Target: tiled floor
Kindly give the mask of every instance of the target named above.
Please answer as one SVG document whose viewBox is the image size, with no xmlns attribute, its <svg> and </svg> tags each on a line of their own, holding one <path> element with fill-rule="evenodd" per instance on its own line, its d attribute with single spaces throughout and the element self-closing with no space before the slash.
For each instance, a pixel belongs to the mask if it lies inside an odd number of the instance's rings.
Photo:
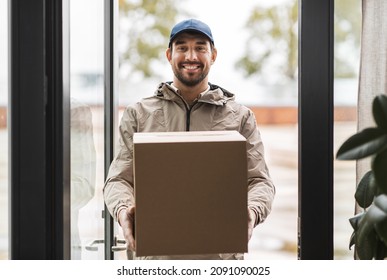
<svg viewBox="0 0 387 280">
<path fill-rule="evenodd" d="M 253 238 L 250 242 L 250 253 L 246 254 L 246 258 L 261 259 L 297 259 L 297 229 L 298 183 L 297 179 L 298 175 L 297 164 L 297 126 L 265 126 L 261 127 L 261 134 L 266 147 L 266 152 L 268 164 L 271 170 L 271 174 L 276 185 L 277 192 L 272 211 L 266 222 L 255 229 Z M 334 167 L 334 247 L 334 259 L 352 259 L 353 252 L 348 249 L 349 239 L 353 230 L 347 220 L 353 215 L 354 203 L 353 197 L 355 185 L 355 162 L 334 161 Z M 356 128 L 355 123 L 349 122 L 335 123 L 334 134 L 334 150 L 336 153 L 337 147 L 348 137 L 354 133 Z"/>
</svg>

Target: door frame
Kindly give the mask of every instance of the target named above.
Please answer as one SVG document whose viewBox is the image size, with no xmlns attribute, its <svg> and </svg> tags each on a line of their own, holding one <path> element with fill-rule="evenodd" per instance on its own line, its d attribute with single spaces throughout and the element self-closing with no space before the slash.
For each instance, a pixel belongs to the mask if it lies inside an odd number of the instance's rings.
<svg viewBox="0 0 387 280">
<path fill-rule="evenodd" d="M 118 0 L 104 0 L 104 10 L 105 14 L 104 23 L 104 28 L 105 32 L 104 37 L 104 54 L 105 58 L 104 63 L 104 81 L 105 85 L 104 100 L 104 110 L 105 114 L 104 127 L 105 142 L 104 155 L 105 163 L 104 161 L 105 179 L 114 156 L 114 149 L 116 138 L 118 103 L 118 78 L 118 57 L 116 49 L 117 44 L 118 16 Z M 104 243 L 105 259 L 110 260 L 114 259 L 114 254 L 111 248 L 115 245 L 115 231 L 114 221 L 105 204 L 104 207 L 103 215 L 104 221 Z"/>
<path fill-rule="evenodd" d="M 334 71 L 333 67 L 334 55 L 334 0 L 299 0 L 299 62 L 298 82 L 299 92 L 298 123 L 299 127 L 298 154 L 299 168 L 298 183 L 298 258 L 304 260 L 310 259 L 315 260 L 333 260 L 333 226 L 334 222 L 333 209 L 333 154 L 334 94 L 333 90 L 334 80 Z"/>
<path fill-rule="evenodd" d="M 68 70 L 68 32 L 68 0 L 13 0 L 9 2 L 10 26 L 10 88 L 9 92 L 10 108 L 9 112 L 10 150 L 10 259 L 70 259 L 70 150 L 68 137 L 70 129 L 69 123 Z M 334 0 L 299 0 L 299 166 L 298 259 L 333 259 L 333 14 Z M 115 23 L 117 19 L 118 0 L 105 0 L 106 15 L 105 24 L 105 116 L 105 173 L 113 157 L 116 121 L 115 104 L 116 83 L 115 79 L 117 64 L 115 50 L 116 44 Z M 114 237 L 114 223 L 105 208 L 105 259 L 112 259 L 113 255 L 110 250 Z"/>
<path fill-rule="evenodd" d="M 38 0 L 34 1 L 22 0 L 13 0 L 9 2 L 10 38 L 10 83 L 9 90 L 10 110 L 9 114 L 10 160 L 10 219 L 9 238 L 11 259 L 70 259 L 70 144 L 69 63 L 68 57 L 69 51 L 68 29 L 69 25 L 68 10 L 69 0 Z"/>
</svg>

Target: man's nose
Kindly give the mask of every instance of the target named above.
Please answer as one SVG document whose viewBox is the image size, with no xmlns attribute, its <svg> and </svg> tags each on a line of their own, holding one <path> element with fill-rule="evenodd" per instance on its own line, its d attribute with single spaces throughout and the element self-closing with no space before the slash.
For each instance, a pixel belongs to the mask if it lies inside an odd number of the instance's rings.
<svg viewBox="0 0 387 280">
<path fill-rule="evenodd" d="M 197 54 L 195 50 L 196 49 L 189 49 L 186 53 L 186 60 L 192 61 L 196 61 L 197 59 Z"/>
</svg>

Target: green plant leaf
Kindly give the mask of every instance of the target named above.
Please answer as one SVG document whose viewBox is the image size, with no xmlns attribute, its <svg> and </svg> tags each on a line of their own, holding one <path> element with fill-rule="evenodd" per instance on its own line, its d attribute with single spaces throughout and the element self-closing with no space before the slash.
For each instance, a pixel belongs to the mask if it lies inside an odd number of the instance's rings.
<svg viewBox="0 0 387 280">
<path fill-rule="evenodd" d="M 383 94 L 380 94 L 374 98 L 372 108 L 373 116 L 377 126 L 385 131 L 387 131 L 387 96 Z"/>
<path fill-rule="evenodd" d="M 379 208 L 380 209 L 387 215 L 387 195 L 383 194 L 381 194 L 375 198 L 374 203 L 375 207 Z"/>
<path fill-rule="evenodd" d="M 374 255 L 374 260 L 384 260 L 385 257 L 387 252 L 386 250 L 387 248 L 382 241 L 378 238 L 377 237 L 377 242 L 375 246 Z"/>
<path fill-rule="evenodd" d="M 358 257 L 363 260 L 370 260 L 374 257 L 375 253 L 375 246 L 377 242 L 377 237 L 376 232 L 373 226 L 373 225 L 366 216 L 362 219 L 362 220 L 359 225 L 358 231 L 356 234 L 355 246 Z"/>
<path fill-rule="evenodd" d="M 356 232 L 355 231 L 351 234 L 349 246 L 349 250 L 351 250 L 351 248 L 354 244 L 355 245 L 356 236 Z"/>
<path fill-rule="evenodd" d="M 368 209 L 365 217 L 364 218 L 365 220 L 373 225 L 381 222 L 387 219 L 387 213 L 382 209 L 378 207 L 374 204 Z"/>
<path fill-rule="evenodd" d="M 349 221 L 351 225 L 355 232 L 356 231 L 358 230 L 358 227 L 359 223 L 362 218 L 366 213 L 367 212 L 362 212 L 349 219 Z"/>
<path fill-rule="evenodd" d="M 340 160 L 352 160 L 364 158 L 379 152 L 387 147 L 387 133 L 379 128 L 367 128 L 354 135 L 349 138 L 342 144 L 337 153 L 336 157 Z"/>
<path fill-rule="evenodd" d="M 380 225 L 379 231 L 384 230 L 384 224 L 387 220 L 387 195 L 380 195 L 374 199 L 374 204 L 370 206 L 364 216 L 358 222 L 357 230 L 356 234 L 355 245 L 358 255 L 360 259 L 365 259 L 369 260 L 376 257 L 377 247 L 378 242 L 380 234 L 376 230 L 376 225 Z"/>
<path fill-rule="evenodd" d="M 376 181 L 374 174 L 373 175 L 370 181 L 370 186 L 373 191 L 374 191 L 374 195 L 377 196 L 381 194 L 382 194 L 380 187 L 379 187 L 377 182 Z"/>
<path fill-rule="evenodd" d="M 387 220 L 384 221 L 375 225 L 375 228 L 376 232 L 381 240 L 384 244 L 386 247 L 387 245 Z"/>
<path fill-rule="evenodd" d="M 376 156 L 372 162 L 372 168 L 376 182 L 377 182 L 378 187 L 382 193 L 387 194 L 387 150 L 381 152 L 377 155 Z"/>
<path fill-rule="evenodd" d="M 358 227 L 359 223 L 366 213 L 364 212 L 362 212 L 349 219 L 349 221 L 351 225 L 354 230 L 350 238 L 349 248 L 350 250 L 352 246 L 355 245 L 356 241 Z"/>
<path fill-rule="evenodd" d="M 375 198 L 374 203 L 375 208 L 376 208 L 382 213 L 379 213 L 380 216 L 384 215 L 384 219 L 380 217 L 376 223 L 375 224 L 375 230 L 379 237 L 382 242 L 383 242 L 384 246 L 387 246 L 387 195 L 382 194 Z"/>
<path fill-rule="evenodd" d="M 355 198 L 360 207 L 364 208 L 364 209 L 370 206 L 373 201 L 375 194 L 375 188 L 374 190 L 375 185 L 371 183 L 372 178 L 373 180 L 373 175 L 372 170 L 370 170 L 363 176 L 358 185 L 355 194 Z"/>
</svg>

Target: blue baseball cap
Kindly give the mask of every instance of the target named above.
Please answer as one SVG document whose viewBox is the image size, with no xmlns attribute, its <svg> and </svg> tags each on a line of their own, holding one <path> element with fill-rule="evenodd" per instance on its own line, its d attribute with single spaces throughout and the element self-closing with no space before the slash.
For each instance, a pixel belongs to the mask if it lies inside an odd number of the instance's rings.
<svg viewBox="0 0 387 280">
<path fill-rule="evenodd" d="M 214 42 L 211 30 L 209 26 L 201 21 L 194 19 L 190 19 L 179 22 L 175 25 L 172 30 L 170 35 L 169 46 L 170 47 L 172 43 L 172 42 L 176 37 L 178 35 L 183 32 L 191 31 L 192 32 L 196 32 L 200 33 L 204 35 L 209 39 L 212 44 L 214 44 Z"/>
</svg>

